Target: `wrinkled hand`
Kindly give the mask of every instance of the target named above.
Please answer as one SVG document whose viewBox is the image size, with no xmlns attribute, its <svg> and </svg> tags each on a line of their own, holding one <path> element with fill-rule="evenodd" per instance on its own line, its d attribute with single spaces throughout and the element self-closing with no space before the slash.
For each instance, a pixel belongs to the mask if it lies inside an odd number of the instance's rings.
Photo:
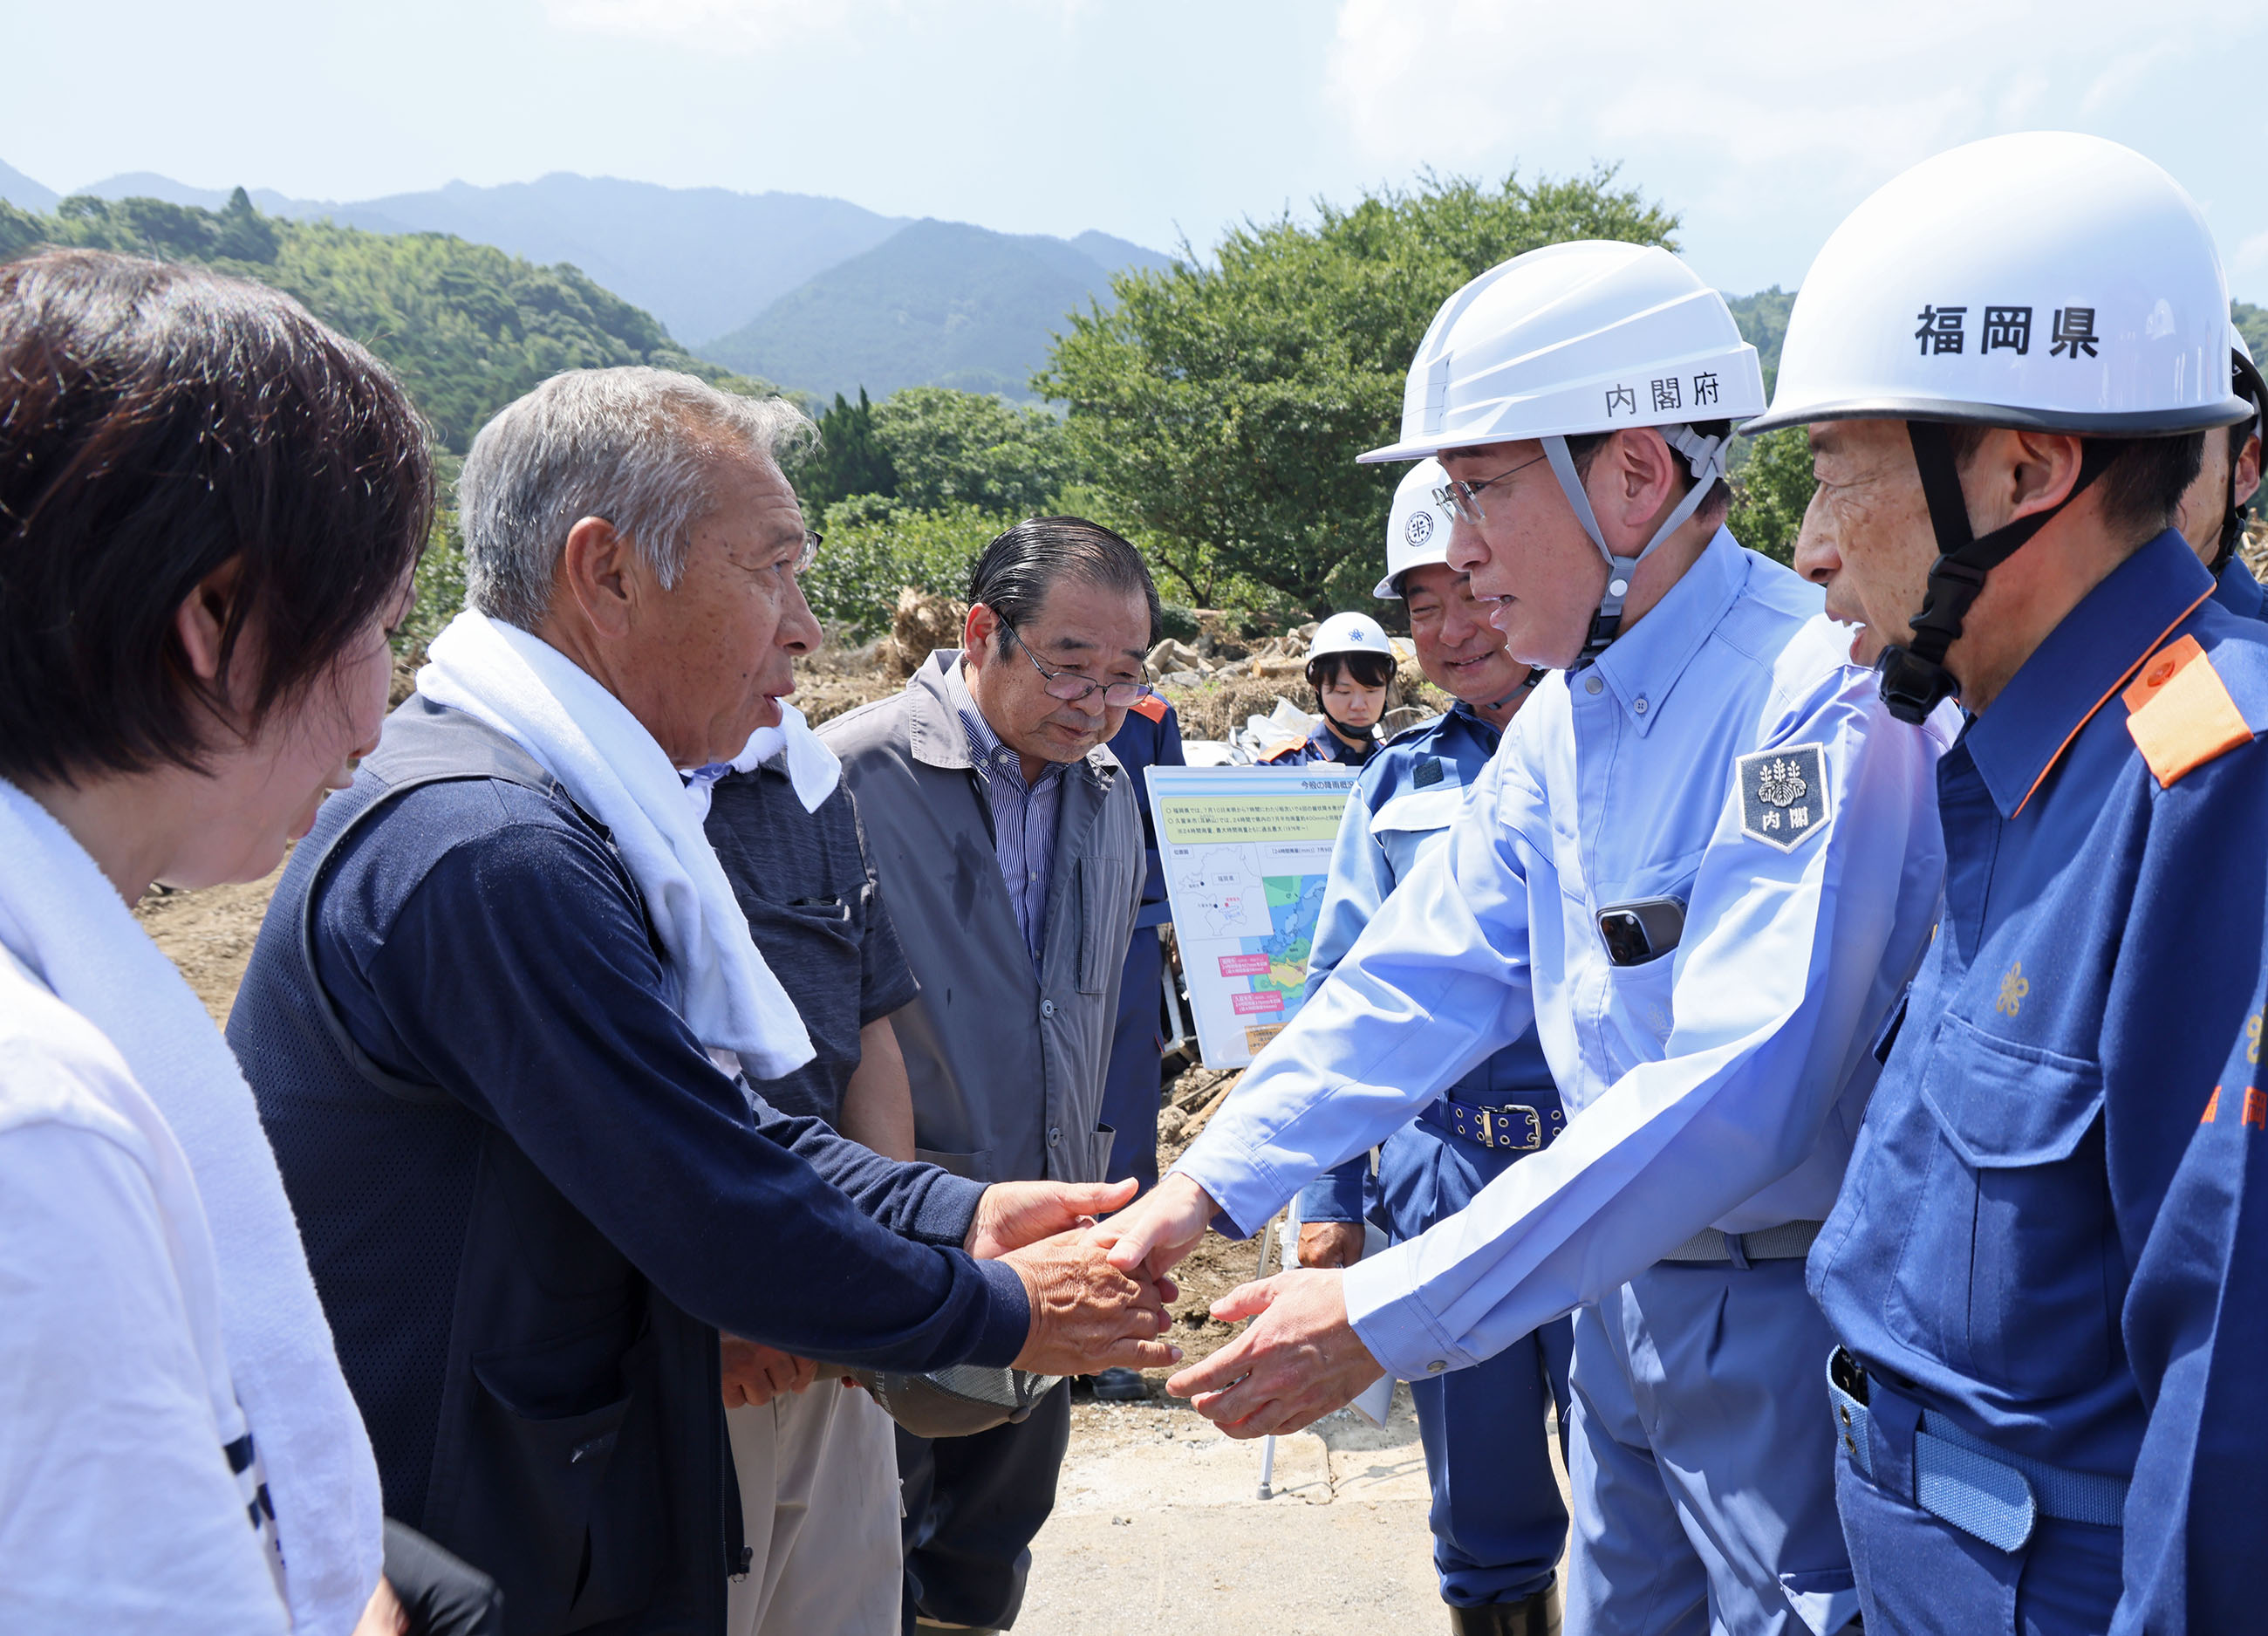
<svg viewBox="0 0 2268 1636">
<path fill-rule="evenodd" d="M 759 1406 L 784 1393 L 801 1393 L 814 1382 L 818 1367 L 813 1360 L 799 1358 L 759 1343 L 728 1335 L 722 1336 L 720 1350 L 725 1407 Z"/>
<path fill-rule="evenodd" d="M 1297 1431 L 1351 1401 L 1384 1373 L 1351 1329 L 1346 1315 L 1342 1272 L 1297 1269 L 1261 1282 L 1242 1285 L 1212 1305 L 1212 1316 L 1226 1322 L 1256 1319 L 1235 1341 L 1167 1381 L 1168 1392 L 1192 1399 L 1192 1406 L 1233 1437 L 1248 1439 Z"/>
<path fill-rule="evenodd" d="M 1299 1266 L 1309 1269 L 1336 1269 L 1351 1265 L 1359 1259 L 1366 1246 L 1366 1234 L 1360 1222 L 1317 1221 L 1301 1224 L 1297 1246 Z"/>
<path fill-rule="evenodd" d="M 1014 1367 L 1034 1373 L 1057 1375 L 1097 1373 L 1107 1367 L 1155 1368 L 1167 1367 L 1181 1359 L 1181 1350 L 1156 1339 L 1170 1323 L 1163 1295 L 1155 1281 L 1111 1267 L 1103 1249 L 1072 1230 L 1006 1254 L 999 1259 L 1015 1269 L 1025 1286 L 1031 1307 L 1031 1330 Z"/>
<path fill-rule="evenodd" d="M 1091 1223 L 1095 1217 L 1120 1209 L 1133 1199 L 1138 1183 L 1130 1177 L 1119 1183 L 1076 1184 L 1041 1181 L 999 1183 L 986 1188 L 963 1247 L 979 1259 L 997 1258 L 1012 1250 Z"/>
<path fill-rule="evenodd" d="M 1142 1199 L 1089 1231 L 1090 1241 L 1108 1249 L 1110 1264 L 1130 1274 L 1138 1269 L 1152 1279 L 1160 1279 L 1189 1253 L 1202 1239 L 1219 1206 L 1196 1183 L 1179 1172 L 1169 1174 Z"/>
</svg>

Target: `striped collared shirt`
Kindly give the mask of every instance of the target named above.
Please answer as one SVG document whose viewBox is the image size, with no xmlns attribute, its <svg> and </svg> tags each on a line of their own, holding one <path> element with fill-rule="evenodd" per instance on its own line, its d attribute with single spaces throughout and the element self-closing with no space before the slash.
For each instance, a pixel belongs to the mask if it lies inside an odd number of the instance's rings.
<svg viewBox="0 0 2268 1636">
<path fill-rule="evenodd" d="M 968 689 L 962 669 L 955 665 L 947 674 L 947 689 L 964 730 L 972 764 L 985 789 L 991 815 L 996 859 L 1019 926 L 1037 971 L 1040 966 L 1064 764 L 1050 763 L 1035 785 L 1026 783 L 1018 753 L 1004 744 L 985 720 Z"/>
</svg>

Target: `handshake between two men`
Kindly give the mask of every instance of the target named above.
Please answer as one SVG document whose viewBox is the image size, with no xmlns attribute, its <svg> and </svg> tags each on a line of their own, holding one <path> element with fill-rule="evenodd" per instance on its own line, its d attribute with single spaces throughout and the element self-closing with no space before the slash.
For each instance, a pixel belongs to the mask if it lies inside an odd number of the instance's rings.
<svg viewBox="0 0 2268 1636">
<path fill-rule="evenodd" d="M 1241 1286 L 1211 1305 L 1211 1316 L 1226 1323 L 1256 1320 L 1236 1340 L 1168 1380 L 1167 1387 L 1233 1437 L 1249 1439 L 1298 1431 L 1350 1403 L 1384 1373 L 1349 1323 L 1340 1269 L 1302 1268 Z M 1167 1273 L 1196 1248 L 1219 1207 L 1188 1175 L 1173 1172 L 1137 1204 L 1086 1231 L 1086 1239 L 1107 1250 L 1111 1267 L 1173 1293 Z"/>
<path fill-rule="evenodd" d="M 1118 1183 L 1079 1184 L 1037 1181 L 996 1183 L 986 1190 L 963 1247 L 978 1259 L 998 1259 L 1015 1269 L 1029 1300 L 1032 1321 L 1025 1345 L 1013 1362 L 1016 1368 L 1038 1375 L 1094 1374 L 1108 1367 L 1160 1368 L 1181 1360 L 1182 1351 L 1160 1339 L 1171 1320 L 1165 1308 L 1179 1293 L 1171 1279 L 1136 1264 L 1123 1268 L 1096 1218 L 1130 1204 L 1138 1185 L 1130 1179 Z M 780 1393 L 804 1391 L 827 1367 L 755 1342 L 728 1336 L 723 1341 L 723 1396 L 726 1407 L 763 1404 Z"/>
</svg>

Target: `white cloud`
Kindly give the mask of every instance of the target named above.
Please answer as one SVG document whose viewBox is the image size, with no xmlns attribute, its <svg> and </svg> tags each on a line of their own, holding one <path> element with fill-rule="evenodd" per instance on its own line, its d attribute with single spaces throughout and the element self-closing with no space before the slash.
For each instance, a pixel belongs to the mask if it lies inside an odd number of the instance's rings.
<svg viewBox="0 0 2268 1636">
<path fill-rule="evenodd" d="M 1797 217 L 1825 225 L 1889 177 L 1943 148 L 2014 128 L 2096 128 L 2151 91 L 2221 62 L 2220 39 L 2258 25 L 2235 0 L 2199 0 L 2143 19 L 2127 0 L 1906 0 L 1896 5 L 1819 5 L 1816 0 L 1764 0 L 1717 11 L 1681 0 L 1629 0 L 1613 10 L 1554 0 L 1341 0 L 1323 94 L 1356 156 L 1388 174 L 1423 164 L 1485 173 L 1510 166 L 1567 172 L 1598 158 L 1625 162 L 1624 178 L 1683 207 L 1689 242 Z"/>
<path fill-rule="evenodd" d="M 823 37 L 870 37 L 877 30 L 901 30 L 940 23 L 976 23 L 983 11 L 1012 13 L 1011 20 L 1028 23 L 1036 17 L 1074 14 L 1085 10 L 1092 0 L 991 0 L 989 4 L 939 0 L 541 0 L 548 19 L 556 26 L 573 32 L 610 34 L 728 52 L 777 48 Z"/>
</svg>

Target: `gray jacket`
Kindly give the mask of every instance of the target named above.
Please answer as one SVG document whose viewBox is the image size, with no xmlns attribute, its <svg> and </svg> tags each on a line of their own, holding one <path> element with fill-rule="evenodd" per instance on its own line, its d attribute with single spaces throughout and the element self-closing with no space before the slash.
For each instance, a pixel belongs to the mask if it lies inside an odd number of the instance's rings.
<svg viewBox="0 0 2268 1636">
<path fill-rule="evenodd" d="M 1144 835 L 1129 776 L 1105 747 L 1064 771 L 1037 980 L 996 860 L 990 810 L 943 680 L 961 654 L 945 649 L 932 655 L 901 693 L 822 724 L 818 733 L 840 756 L 863 822 L 881 892 L 922 992 L 893 1018 L 910 1080 L 920 1159 L 984 1183 L 1016 1179 L 1101 1180 L 1113 1135 L 1099 1123 L 1121 977 L 1144 883 Z"/>
</svg>

